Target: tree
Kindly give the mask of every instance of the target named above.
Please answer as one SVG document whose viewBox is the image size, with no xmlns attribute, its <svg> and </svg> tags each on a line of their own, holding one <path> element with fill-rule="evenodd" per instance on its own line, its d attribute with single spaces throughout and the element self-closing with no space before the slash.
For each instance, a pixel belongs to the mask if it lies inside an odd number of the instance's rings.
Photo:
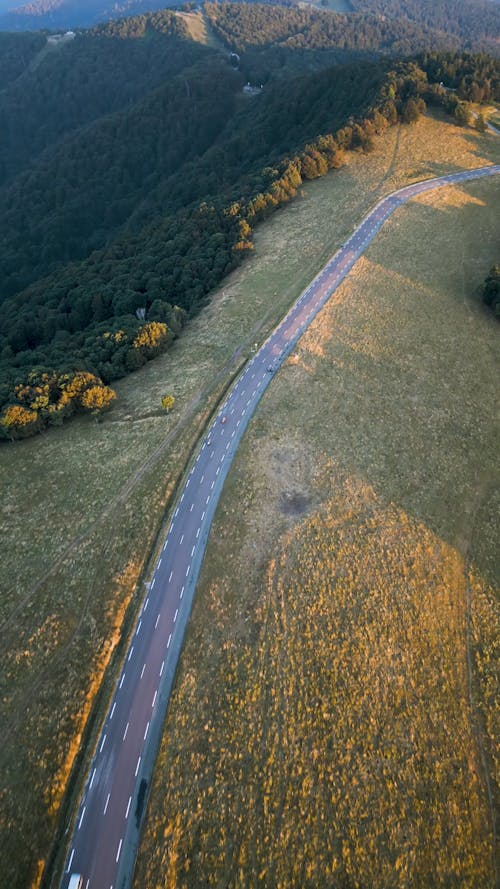
<svg viewBox="0 0 500 889">
<path fill-rule="evenodd" d="M 469 108 L 467 104 L 463 102 L 458 102 L 455 109 L 454 114 L 455 119 L 460 126 L 468 126 L 470 122 L 470 117 L 471 117 Z"/>
<path fill-rule="evenodd" d="M 487 128 L 487 122 L 483 114 L 479 113 L 476 118 L 474 126 L 478 132 L 482 133 L 486 132 Z"/>
<path fill-rule="evenodd" d="M 168 412 L 172 409 L 175 402 L 175 397 L 169 394 L 162 396 L 161 403 L 163 408 Z"/>
<path fill-rule="evenodd" d="M 91 412 L 94 417 L 99 417 L 104 411 L 109 410 L 113 402 L 116 398 L 116 393 L 109 387 L 96 385 L 85 390 L 81 397 L 81 404 L 84 409 Z"/>
</svg>

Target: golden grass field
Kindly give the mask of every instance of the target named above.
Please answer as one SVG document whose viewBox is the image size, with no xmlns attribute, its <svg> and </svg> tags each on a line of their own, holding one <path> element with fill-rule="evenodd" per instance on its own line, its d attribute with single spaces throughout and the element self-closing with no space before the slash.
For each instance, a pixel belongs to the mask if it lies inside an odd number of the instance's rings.
<svg viewBox="0 0 500 889">
<path fill-rule="evenodd" d="M 394 887 L 495 887 L 497 875 L 492 842 L 498 802 L 498 493 L 498 327 L 477 302 L 477 286 L 498 256 L 499 183 L 477 184 L 427 194 L 396 213 L 301 341 L 264 398 L 233 466 L 214 526 L 163 739 L 134 886 L 142 887 L 353 887 L 379 889 Z M 315 236 L 304 226 L 306 242 Z"/>
<path fill-rule="evenodd" d="M 192 886 L 205 875 L 207 842 L 215 857 L 220 854 L 218 829 L 227 837 L 222 848 L 234 874 L 262 872 L 272 837 L 260 814 L 274 820 L 278 804 L 276 762 L 283 768 L 284 735 L 295 730 L 278 706 L 267 711 L 266 675 L 281 696 L 294 688 L 287 665 L 314 657 L 306 647 L 292 650 L 265 635 L 277 617 L 266 603 L 282 587 L 287 611 L 303 591 L 303 574 L 292 567 L 316 561 L 309 542 L 317 525 L 320 551 L 332 537 L 332 521 L 346 539 L 345 570 L 359 574 L 358 562 L 372 558 L 372 574 L 402 584 L 361 546 L 360 531 L 344 529 L 341 521 L 351 503 L 365 502 L 384 528 L 395 522 L 396 552 L 407 553 L 413 540 L 437 553 L 436 582 L 446 610 L 450 572 L 457 577 L 455 623 L 442 643 L 451 653 L 463 623 L 472 642 L 483 645 L 483 682 L 462 747 L 481 729 L 491 731 L 490 645 L 482 642 L 492 618 L 485 565 L 492 562 L 494 503 L 486 498 L 492 486 L 492 362 L 499 332 L 475 302 L 475 290 L 498 254 L 493 225 L 498 208 L 498 185 L 488 184 L 417 203 L 394 219 L 314 326 L 266 396 L 230 478 L 205 569 L 168 724 L 136 885 L 183 885 L 188 859 Z M 430 118 L 386 134 L 369 157 L 356 154 L 342 171 L 308 185 L 297 199 L 257 229 L 254 254 L 227 282 L 169 352 L 116 386 L 119 403 L 100 425 L 84 417 L 46 435 L 1 448 L 2 506 L 0 549 L 2 563 L 0 697 L 0 884 L 15 888 L 37 885 L 57 828 L 60 865 L 66 828 L 124 648 L 124 638 L 140 603 L 151 554 L 170 498 L 205 419 L 235 371 L 378 196 L 414 179 L 499 160 L 495 139 Z M 314 743 L 316 769 L 327 769 L 315 709 L 300 685 L 300 699 L 315 713 L 297 738 L 293 759 L 311 786 L 301 804 L 316 795 L 308 745 Z M 477 867 L 478 848 L 489 849 L 482 774 L 472 742 L 467 765 L 475 827 L 470 869 Z M 347 633 L 357 584 L 346 584 L 344 610 L 327 618 L 333 628 L 342 619 Z M 277 820 L 271 823 L 284 860 L 290 860 L 290 824 Z M 326 636 L 316 656 L 351 670 L 355 689 L 356 665 L 326 650 Z M 465 532 L 474 518 L 477 531 L 470 542 L 469 584 L 464 579 Z M 274 759 L 264 771 L 245 741 L 261 732 L 261 760 Z M 468 694 L 463 673 L 450 676 L 443 666 L 445 687 Z M 337 730 L 340 745 L 347 724 L 359 724 L 368 702 L 351 712 Z M 433 572 L 425 560 L 417 559 L 413 591 Z M 243 819 L 253 835 L 250 845 L 227 831 Z M 168 417 L 159 407 L 165 391 L 176 396 L 176 407 Z M 417 655 L 394 655 L 404 677 Z M 175 761 L 189 766 L 175 781 L 169 772 Z M 380 841 L 374 836 L 365 847 L 365 863 Z M 422 701 L 429 692 L 411 667 Z M 382 662 L 380 677 L 393 676 L 396 668 Z M 290 615 L 290 639 L 303 636 Z M 439 809 L 435 824 L 453 832 Z M 262 795 L 254 818 L 250 803 L 257 791 Z M 408 541 L 399 531 L 401 516 L 407 517 Z M 449 306 L 459 308 L 459 319 L 450 324 Z M 416 621 L 423 610 L 410 591 Z M 395 621 L 394 652 L 403 648 Z M 269 467 L 277 496 L 269 498 Z M 382 723 L 391 702 L 380 701 Z M 348 682 L 338 700 L 352 698 Z M 84 755 L 75 760 L 84 730 Z M 472 476 L 481 495 L 470 495 Z M 71 793 L 63 797 L 72 768 Z M 347 868 L 342 851 L 333 856 Z M 208 606 L 214 622 L 202 619 Z M 392 752 L 395 775 L 401 763 Z M 328 600 L 314 607 L 334 609 Z M 215 780 L 205 784 L 207 768 Z"/>
</svg>

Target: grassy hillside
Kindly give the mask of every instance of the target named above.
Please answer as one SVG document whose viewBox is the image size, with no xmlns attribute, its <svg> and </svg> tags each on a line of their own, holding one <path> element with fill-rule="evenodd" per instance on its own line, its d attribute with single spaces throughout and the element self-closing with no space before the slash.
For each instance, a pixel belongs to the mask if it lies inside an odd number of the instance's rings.
<svg viewBox="0 0 500 889">
<path fill-rule="evenodd" d="M 123 649 L 118 644 L 118 629 L 128 604 L 127 629 L 140 601 L 150 553 L 171 492 L 202 422 L 233 374 L 339 243 L 344 241 L 355 222 L 383 194 L 411 180 L 496 159 L 494 139 L 428 119 L 413 127 L 394 128 L 378 141 L 372 156 L 352 155 L 350 164 L 339 173 L 309 184 L 291 205 L 259 228 L 254 253 L 245 267 L 234 273 L 169 352 L 116 386 L 120 398 L 115 409 L 101 425 L 82 417 L 70 425 L 0 451 L 3 500 L 0 548 L 2 567 L 1 625 L 3 642 L 1 659 L 0 756 L 2 822 L 0 826 L 0 883 L 23 889 L 41 868 L 50 848 L 69 771 L 74 762 L 91 707 L 95 705 L 85 737 L 87 758 Z M 472 242 L 474 280 L 484 278 L 496 248 L 486 236 Z M 167 391 L 177 396 L 175 411 L 167 417 L 160 409 L 160 398 Z M 110 669 L 101 700 L 95 695 L 111 657 Z M 196 730 L 194 713 L 187 707 L 183 718 Z M 247 550 L 252 558 L 263 534 L 259 533 Z M 269 515 L 258 520 L 259 529 L 269 521 Z M 82 760 L 78 780 L 83 778 L 86 760 Z M 62 833 L 56 846 L 63 855 Z M 60 823 L 64 832 L 68 815 Z"/>
<path fill-rule="evenodd" d="M 303 339 L 264 398 L 233 467 L 212 535 L 165 732 L 135 882 L 137 889 L 167 880 L 169 886 L 227 885 L 294 886 L 494 886 L 492 826 L 496 799 L 495 630 L 498 623 L 498 516 L 494 519 L 499 474 L 494 382 L 499 350 L 497 325 L 482 308 L 475 292 L 498 249 L 495 225 L 500 203 L 500 186 L 497 182 L 431 193 L 398 211 Z M 413 131 L 387 135 L 384 152 L 306 190 L 304 200 L 288 208 L 260 234 L 252 267 L 283 268 L 283 277 L 309 257 L 323 258 L 345 237 L 348 214 L 355 217 L 357 186 L 363 180 L 373 197 L 394 185 L 498 156 L 498 145 L 426 120 Z M 250 263 L 231 292 L 252 295 Z"/>
</svg>

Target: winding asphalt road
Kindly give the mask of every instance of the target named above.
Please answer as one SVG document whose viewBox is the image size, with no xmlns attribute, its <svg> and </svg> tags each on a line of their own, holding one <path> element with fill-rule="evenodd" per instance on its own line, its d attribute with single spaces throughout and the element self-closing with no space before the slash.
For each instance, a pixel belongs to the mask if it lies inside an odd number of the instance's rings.
<svg viewBox="0 0 500 889">
<path fill-rule="evenodd" d="M 259 401 L 274 375 L 305 330 L 394 210 L 418 194 L 444 186 L 500 174 L 500 164 L 420 182 L 400 189 L 379 202 L 306 289 L 235 382 L 204 438 L 178 499 L 148 593 L 140 613 L 93 759 L 79 809 L 60 889 L 67 889 L 71 874 L 81 874 L 83 889 L 125 889 L 131 881 L 143 813 L 177 663 L 214 512 L 239 442 Z"/>
</svg>

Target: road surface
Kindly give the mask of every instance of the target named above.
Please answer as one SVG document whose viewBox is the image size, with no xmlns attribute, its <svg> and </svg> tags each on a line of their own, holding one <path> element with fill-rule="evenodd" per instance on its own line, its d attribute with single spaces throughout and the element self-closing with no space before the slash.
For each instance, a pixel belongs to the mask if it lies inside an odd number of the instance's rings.
<svg viewBox="0 0 500 889">
<path fill-rule="evenodd" d="M 67 889 L 71 874 L 82 874 L 84 889 L 124 889 L 130 884 L 139 837 L 139 831 L 176 667 L 213 515 L 238 444 L 259 401 L 276 372 L 305 330 L 394 210 L 415 195 L 447 185 L 500 174 L 500 164 L 425 181 L 402 188 L 379 202 L 305 290 L 235 382 L 204 438 L 179 496 L 145 601 L 141 609 L 95 752 L 77 816 L 60 888 Z"/>
</svg>

